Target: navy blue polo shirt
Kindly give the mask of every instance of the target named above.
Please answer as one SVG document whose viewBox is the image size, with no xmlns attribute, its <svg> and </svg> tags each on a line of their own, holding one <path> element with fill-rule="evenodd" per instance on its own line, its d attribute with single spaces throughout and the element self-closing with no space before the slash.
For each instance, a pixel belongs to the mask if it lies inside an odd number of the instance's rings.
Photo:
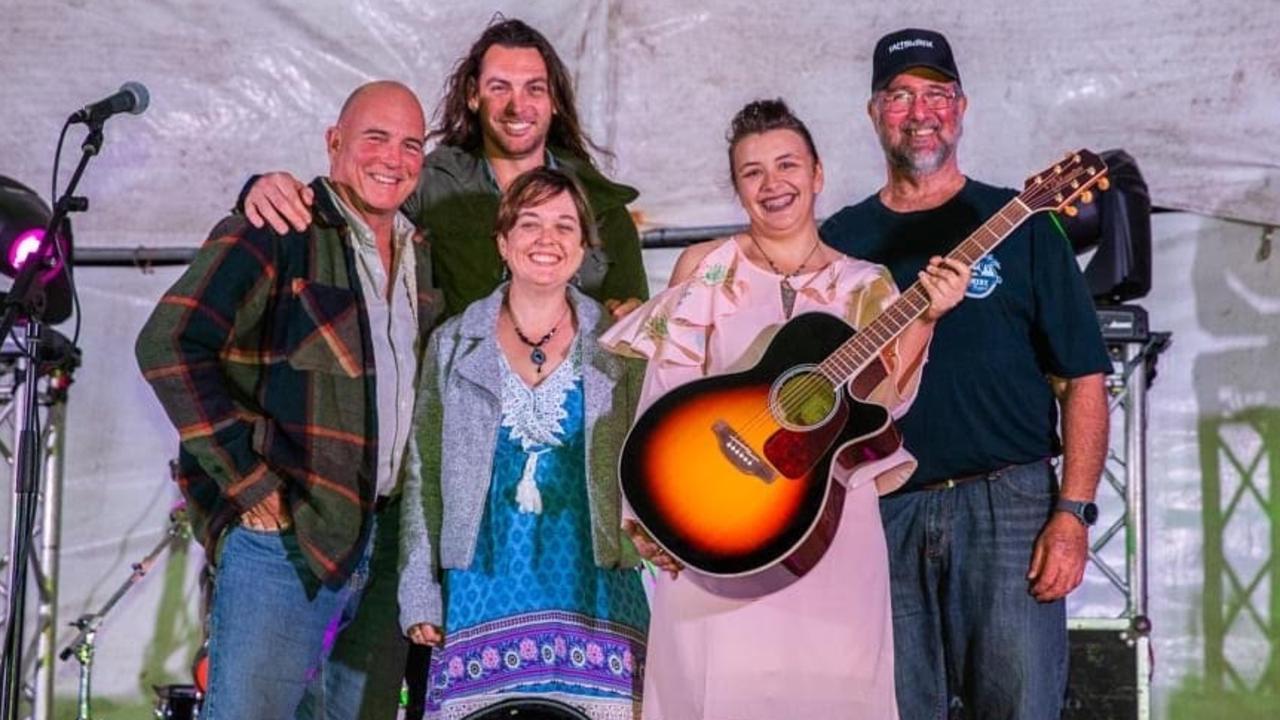
<svg viewBox="0 0 1280 720">
<path fill-rule="evenodd" d="M 937 323 L 917 400 L 899 424 L 907 448 L 920 462 L 907 487 L 1049 458 L 1062 452 L 1057 430 L 1057 406 L 1046 374 L 1072 378 L 1112 370 L 1091 298 L 1067 240 L 1042 213 L 1030 219 L 975 266 L 965 299 Z M 820 229 L 825 242 L 844 253 L 887 266 L 901 290 L 911 286 L 931 256 L 947 254 L 1018 193 L 968 179 L 962 190 L 944 205 L 925 211 L 901 213 L 890 210 L 875 195 L 830 217 Z"/>
</svg>

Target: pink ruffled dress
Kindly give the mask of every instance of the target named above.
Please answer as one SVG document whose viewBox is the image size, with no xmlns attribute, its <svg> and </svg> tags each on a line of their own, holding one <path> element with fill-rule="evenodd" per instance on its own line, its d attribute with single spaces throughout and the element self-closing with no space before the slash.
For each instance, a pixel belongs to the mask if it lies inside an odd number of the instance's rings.
<svg viewBox="0 0 1280 720">
<path fill-rule="evenodd" d="M 784 718 L 856 718 L 862 720 L 891 720 L 898 717 L 894 693 L 893 644 L 886 545 L 878 511 L 877 491 L 888 492 L 900 485 L 914 468 L 914 460 L 902 449 L 896 455 L 879 462 L 872 480 L 862 474 L 846 493 L 841 523 L 830 548 L 812 572 L 782 590 L 756 599 L 730 599 L 713 594 L 682 575 L 675 580 L 660 574 L 653 590 L 643 710 L 645 720 L 778 720 Z M 600 341 L 613 352 L 649 358 L 641 408 L 671 389 L 696 378 L 748 368 L 761 356 L 774 332 L 787 320 L 779 291 L 782 277 L 756 265 L 744 256 L 739 236 L 724 241 L 705 257 L 690 279 L 659 294 L 608 331 Z M 837 315 L 856 327 L 863 327 L 898 295 L 891 278 L 881 266 L 844 257 L 819 271 L 790 278 L 797 291 L 793 315 L 814 311 Z M 900 377 L 894 347 L 883 355 L 891 375 L 872 396 L 900 417 L 914 396 L 921 362 L 908 377 Z"/>
</svg>

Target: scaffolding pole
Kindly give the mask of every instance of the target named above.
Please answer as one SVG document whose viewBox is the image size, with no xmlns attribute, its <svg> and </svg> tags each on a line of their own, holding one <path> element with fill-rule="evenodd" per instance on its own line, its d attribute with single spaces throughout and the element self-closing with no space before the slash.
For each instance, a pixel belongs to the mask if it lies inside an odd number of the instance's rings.
<svg viewBox="0 0 1280 720">
<path fill-rule="evenodd" d="M 26 716 L 36 720 L 51 720 L 53 716 L 54 666 L 56 655 L 57 612 L 63 476 L 65 451 L 66 386 L 67 376 L 56 370 L 52 375 L 42 376 L 36 387 L 40 427 L 38 445 L 43 453 L 39 483 L 40 522 L 34 530 L 35 536 L 28 570 L 34 579 L 28 589 L 34 596 L 36 622 L 26 628 L 24 642 L 34 646 L 35 653 L 24 653 L 23 667 L 19 669 L 23 703 L 30 707 Z M 25 389 L 21 380 L 21 364 L 7 345 L 0 352 L 0 457 L 15 474 L 16 450 L 20 428 L 15 409 L 20 406 Z M 9 534 L 13 532 L 16 507 L 16 483 L 9 495 Z M 7 597 L 11 590 L 0 575 L 0 598 Z M 4 561 L 11 562 L 14 550 L 11 539 Z M 0 632 L 6 631 L 10 618 L 0 618 Z"/>
</svg>

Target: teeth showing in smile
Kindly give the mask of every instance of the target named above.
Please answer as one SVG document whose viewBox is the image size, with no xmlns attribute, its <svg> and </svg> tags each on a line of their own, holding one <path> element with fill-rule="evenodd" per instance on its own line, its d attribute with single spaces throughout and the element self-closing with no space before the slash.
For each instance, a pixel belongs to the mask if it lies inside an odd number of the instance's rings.
<svg viewBox="0 0 1280 720">
<path fill-rule="evenodd" d="M 529 122 L 513 121 L 506 121 L 502 123 L 509 133 L 517 135 L 525 132 L 532 128 L 533 124 Z"/>
<path fill-rule="evenodd" d="M 554 265 L 560 262 L 560 256 L 548 253 L 532 253 L 527 255 L 532 263 L 540 265 Z"/>
<path fill-rule="evenodd" d="M 376 173 L 370 173 L 370 177 L 377 183 L 387 185 L 396 185 L 400 180 L 398 177 Z"/>
</svg>

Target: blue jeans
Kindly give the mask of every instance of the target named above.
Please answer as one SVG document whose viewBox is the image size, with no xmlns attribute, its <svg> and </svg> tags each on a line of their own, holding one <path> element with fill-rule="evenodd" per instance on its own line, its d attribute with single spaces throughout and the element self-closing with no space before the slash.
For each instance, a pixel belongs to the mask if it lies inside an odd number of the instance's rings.
<svg viewBox="0 0 1280 720">
<path fill-rule="evenodd" d="M 1030 595 L 1027 575 L 1034 542 L 1052 511 L 1057 492 L 1056 479 L 1047 462 L 1012 467 L 947 489 L 906 492 L 881 499 L 881 512 L 889 548 L 894 631 L 896 692 L 902 720 L 940 720 L 962 718 L 985 720 L 1058 720 L 1066 685 L 1067 649 L 1065 602 L 1040 603 Z"/>
<path fill-rule="evenodd" d="M 396 715 L 408 644 L 398 627 L 397 584 L 399 507 L 397 502 L 376 516 L 372 539 L 348 581 L 338 588 L 322 586 L 306 567 L 294 532 L 259 532 L 234 525 L 225 535 L 216 570 L 209 640 L 210 687 L 201 712 L 204 720 L 285 720 L 292 718 L 335 720 L 393 719 Z"/>
</svg>

